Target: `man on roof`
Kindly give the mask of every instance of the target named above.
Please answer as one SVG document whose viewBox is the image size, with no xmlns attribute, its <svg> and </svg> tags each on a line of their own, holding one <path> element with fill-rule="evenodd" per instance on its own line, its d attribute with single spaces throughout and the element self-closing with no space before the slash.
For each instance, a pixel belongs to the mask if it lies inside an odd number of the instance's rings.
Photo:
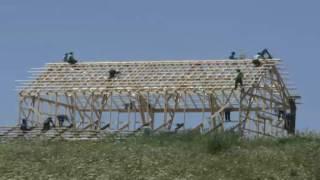
<svg viewBox="0 0 320 180">
<path fill-rule="evenodd" d="M 73 56 L 73 52 L 69 52 L 71 53 L 65 53 L 64 60 L 63 61 L 68 63 L 72 65 L 76 64 L 78 62 Z"/>
<path fill-rule="evenodd" d="M 109 79 L 112 79 L 116 77 L 116 75 L 120 74 L 120 71 L 116 71 L 115 69 L 111 69 L 110 71 L 109 69 Z"/>
<path fill-rule="evenodd" d="M 252 62 L 256 67 L 260 67 L 262 64 L 260 60 L 273 59 L 272 55 L 269 52 L 266 48 L 264 49 L 260 52 L 259 52 L 255 55 L 253 60 Z"/>
<path fill-rule="evenodd" d="M 230 56 L 229 57 L 230 60 L 234 60 L 237 59 L 235 56 L 236 53 L 233 51 L 232 51 Z"/>
<path fill-rule="evenodd" d="M 235 88 L 234 89 L 236 90 L 238 86 L 239 83 L 242 90 L 243 84 L 243 78 L 244 76 L 240 69 L 235 70 L 237 71 L 237 75 L 235 79 Z"/>
</svg>

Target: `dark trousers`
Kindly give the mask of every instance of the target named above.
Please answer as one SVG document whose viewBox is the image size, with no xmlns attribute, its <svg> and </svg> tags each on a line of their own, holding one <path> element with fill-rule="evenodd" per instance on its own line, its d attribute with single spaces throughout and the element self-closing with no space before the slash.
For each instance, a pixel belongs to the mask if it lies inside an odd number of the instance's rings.
<svg viewBox="0 0 320 180">
<path fill-rule="evenodd" d="M 59 127 L 63 127 L 64 121 L 65 120 L 59 120 Z"/>
<path fill-rule="evenodd" d="M 257 67 L 261 66 L 261 63 L 259 59 L 255 59 L 251 62 Z"/>
<path fill-rule="evenodd" d="M 266 59 L 265 56 L 266 55 L 267 55 L 267 59 L 272 59 L 272 57 L 268 50 L 267 49 L 263 49 L 263 51 L 261 53 L 262 58 L 265 59 Z"/>
<path fill-rule="evenodd" d="M 24 131 L 28 131 L 29 130 L 27 126 L 22 124 L 20 127 L 21 130 Z"/>
<path fill-rule="evenodd" d="M 231 112 L 229 111 L 225 111 L 225 121 L 231 121 L 231 117 L 230 119 Z"/>
<path fill-rule="evenodd" d="M 44 123 L 43 129 L 41 130 L 50 130 L 50 123 Z"/>
<path fill-rule="evenodd" d="M 70 58 L 66 61 L 70 64 L 76 64 L 77 63 L 77 59 L 76 61 L 73 57 L 68 57 Z"/>
<path fill-rule="evenodd" d="M 235 88 L 233 89 L 237 89 L 238 85 L 239 83 L 241 87 L 243 86 L 243 82 L 242 79 L 236 79 L 235 82 Z"/>
<path fill-rule="evenodd" d="M 285 113 L 283 112 L 285 111 L 279 110 L 278 115 L 278 121 L 280 118 L 284 118 Z"/>
</svg>

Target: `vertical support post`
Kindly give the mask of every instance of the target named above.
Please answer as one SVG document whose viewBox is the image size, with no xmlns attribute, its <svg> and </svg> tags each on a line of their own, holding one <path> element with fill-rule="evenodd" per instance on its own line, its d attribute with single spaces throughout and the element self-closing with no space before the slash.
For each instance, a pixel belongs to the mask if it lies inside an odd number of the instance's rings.
<svg viewBox="0 0 320 180">
<path fill-rule="evenodd" d="M 201 101 L 202 107 L 201 106 L 202 112 L 202 118 L 201 122 L 204 123 L 205 119 L 205 92 L 203 92 L 202 95 L 204 97 L 200 97 L 202 96 L 198 94 L 199 97 Z"/>
<path fill-rule="evenodd" d="M 210 108 L 211 116 L 214 115 L 216 107 L 216 99 L 214 95 L 213 94 L 212 92 L 209 96 L 209 100 Z M 212 126 L 213 126 L 212 128 L 213 130 L 216 126 L 216 123 L 215 116 L 212 120 L 211 118 Z"/>
<path fill-rule="evenodd" d="M 143 95 L 139 93 L 138 92 L 137 97 L 139 104 L 139 109 L 142 122 L 142 126 L 143 125 L 146 123 L 145 112 L 145 108 L 146 104 L 143 98 Z"/>
<path fill-rule="evenodd" d="M 53 104 L 52 102 L 46 102 L 48 105 L 47 113 L 49 117 L 53 118 L 53 121 L 54 125 L 57 125 L 54 120 L 55 120 L 55 117 L 52 117 L 53 113 L 54 115 L 53 110 L 53 106 L 52 108 Z M 51 100 L 52 100 L 50 96 L 49 97 L 49 93 L 46 93 L 47 97 L 45 97 L 46 99 Z"/>
<path fill-rule="evenodd" d="M 224 111 L 220 113 L 221 121 L 221 128 L 223 132 L 224 130 L 225 119 L 225 115 Z"/>
<path fill-rule="evenodd" d="M 90 114 L 90 129 L 94 129 L 95 128 L 94 125 L 95 127 L 94 114 L 95 109 L 94 106 L 94 93 L 92 92 L 90 96 L 90 108 L 91 106 L 90 111 L 91 111 Z"/>
<path fill-rule="evenodd" d="M 58 106 L 59 97 L 58 99 L 58 94 L 56 91 L 55 96 L 55 114 L 54 112 L 55 116 L 54 119 L 54 123 L 57 124 L 57 119 L 59 104 Z"/>
<path fill-rule="evenodd" d="M 103 113 L 105 110 L 105 108 L 107 104 L 109 97 L 108 95 L 104 94 L 102 94 L 102 98 L 101 107 L 99 112 L 98 125 L 99 131 L 101 130 L 101 126 L 103 117 Z"/>
<path fill-rule="evenodd" d="M 40 120 L 41 116 L 40 118 L 41 114 L 40 110 L 41 106 L 40 108 L 41 104 L 40 99 L 40 95 L 38 92 L 37 97 L 37 111 L 36 109 L 37 113 L 37 123 L 40 124 Z"/>
<path fill-rule="evenodd" d="M 226 109 L 225 109 L 220 113 L 221 123 L 221 128 L 223 132 L 224 130 L 225 120 L 226 116 L 225 118 Z M 231 90 L 230 95 L 228 98 L 224 91 L 223 89 L 222 92 L 222 102 L 228 103 L 228 100 L 229 102 L 233 92 Z M 231 113 L 231 112 L 229 108 L 229 106 L 227 107 L 228 109 L 230 115 Z M 216 107 L 218 103 L 216 102 L 218 101 L 215 101 Z"/>
<path fill-rule="evenodd" d="M 165 99 L 164 106 L 164 124 L 168 123 L 167 122 L 167 118 L 168 108 L 168 103 L 167 90 L 164 95 L 164 101 Z"/>
<path fill-rule="evenodd" d="M 150 125 L 151 126 L 150 122 L 151 124 L 151 122 L 150 118 L 151 120 L 150 113 L 150 109 L 149 105 L 150 107 L 149 100 L 149 90 L 147 93 L 146 107 L 147 113 L 147 119 L 146 119 L 147 121 Z"/>
<path fill-rule="evenodd" d="M 184 100 L 183 99 L 184 103 L 184 108 L 183 112 L 184 110 L 183 122 L 184 124 L 183 129 L 186 130 L 186 110 L 187 104 L 186 99 L 187 95 L 185 90 L 184 92 L 184 98 L 183 96 Z"/>
<path fill-rule="evenodd" d="M 129 98 L 129 105 L 127 111 L 128 109 L 128 120 L 127 122 L 128 128 L 129 131 L 130 129 L 131 116 L 132 104 L 130 97 L 130 94 L 128 94 Z"/>
<path fill-rule="evenodd" d="M 136 130 L 137 116 L 137 109 L 135 105 L 134 108 L 134 113 L 135 111 L 134 116 L 134 128 L 133 126 L 134 132 Z"/>
<path fill-rule="evenodd" d="M 255 114 L 256 116 L 256 131 L 259 132 L 260 132 L 260 118 L 258 117 L 258 113 L 257 110 Z M 259 137 L 259 134 L 258 135 Z"/>
<path fill-rule="evenodd" d="M 110 101 L 110 106 L 109 113 L 110 111 L 109 117 L 109 121 L 110 129 L 112 129 L 112 111 L 113 105 L 112 107 L 113 102 L 112 104 L 113 100 L 112 102 L 113 94 L 114 93 L 110 92 L 110 99 L 109 97 Z"/>
<path fill-rule="evenodd" d="M 73 129 L 76 129 L 77 124 L 76 126 L 75 111 L 75 96 L 73 93 L 70 97 L 71 107 L 71 120 L 73 125 Z"/>
<path fill-rule="evenodd" d="M 248 90 L 249 94 L 250 94 L 248 98 L 247 106 L 246 109 L 247 107 L 246 111 L 242 112 L 246 115 L 242 118 L 244 118 L 243 120 L 244 124 L 243 126 L 244 128 L 249 127 L 250 123 L 250 120 L 249 120 L 252 109 L 252 105 L 255 100 L 254 96 L 252 95 L 255 93 L 255 89 L 253 88 L 252 88 Z M 244 97 L 243 98 L 244 100 Z"/>
<path fill-rule="evenodd" d="M 33 127 L 34 126 L 35 118 L 36 114 L 35 116 L 35 110 L 34 112 L 35 106 L 35 100 L 36 100 L 34 96 L 30 96 L 32 109 L 32 116 L 31 121 L 32 119 L 31 123 Z M 22 112 L 21 116 L 22 115 L 24 114 L 24 110 L 22 109 L 21 114 Z M 24 100 L 22 100 L 21 102 L 22 104 Z M 23 106 L 21 103 L 22 106 L 20 107 L 23 108 Z M 27 97 L 23 97 L 24 99 Z"/>
<path fill-rule="evenodd" d="M 150 119 L 150 124 L 152 131 L 154 128 L 154 122 L 155 124 L 154 119 L 155 113 L 153 107 L 151 106 L 150 99 L 150 89 L 148 89 L 147 100 L 148 108 L 148 112 Z"/>
<path fill-rule="evenodd" d="M 242 108 L 243 104 L 243 98 L 242 91 L 240 92 L 240 96 L 239 111 L 239 125 L 238 129 L 241 135 L 243 135 L 242 124 L 242 110 L 243 106 Z"/>
<path fill-rule="evenodd" d="M 274 87 L 273 89 L 274 84 L 274 80 L 272 70 L 270 70 L 269 73 L 271 84 L 270 88 L 271 87 L 270 97 L 271 101 L 270 99 L 270 106 L 271 110 L 274 108 L 273 103 L 274 99 L 273 101 L 274 97 L 273 98 L 274 91 Z"/>
<path fill-rule="evenodd" d="M 266 119 L 264 118 L 263 120 L 264 122 L 263 135 L 266 135 Z"/>
<path fill-rule="evenodd" d="M 19 106 L 18 110 L 19 112 L 17 123 L 17 125 L 20 125 L 21 123 L 22 118 L 22 114 L 23 106 L 22 108 L 23 100 L 24 99 L 22 95 L 23 94 L 19 94 Z"/>
<path fill-rule="evenodd" d="M 116 123 L 118 132 L 120 129 L 120 121 L 119 123 L 120 119 L 119 118 L 120 114 L 121 113 L 117 112 L 117 125 Z"/>
</svg>

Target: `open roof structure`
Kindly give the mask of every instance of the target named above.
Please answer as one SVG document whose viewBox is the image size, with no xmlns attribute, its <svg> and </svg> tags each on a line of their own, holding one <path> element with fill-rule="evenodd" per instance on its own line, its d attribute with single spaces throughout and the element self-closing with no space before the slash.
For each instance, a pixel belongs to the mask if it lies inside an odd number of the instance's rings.
<svg viewBox="0 0 320 180">
<path fill-rule="evenodd" d="M 204 133 L 209 133 L 215 131 L 234 130 L 248 134 L 278 136 L 294 132 L 295 120 L 295 104 L 298 96 L 292 92 L 286 83 L 279 68 L 280 60 L 276 59 L 261 60 L 262 66 L 256 67 L 250 58 L 243 60 L 191 60 L 169 61 L 136 61 L 102 62 L 84 62 L 73 65 L 65 63 L 48 63 L 44 67 L 32 69 L 30 79 L 19 81 L 18 89 L 20 98 L 20 109 L 19 122 L 23 119 L 27 119 L 32 125 L 40 127 L 46 118 L 53 117 L 56 124 L 58 115 L 63 114 L 69 117 L 74 128 L 79 129 L 93 129 L 101 131 L 124 131 L 135 132 L 140 130 L 144 127 L 148 127 L 155 131 L 187 130 L 200 131 Z M 238 68 L 244 75 L 242 88 L 234 89 Z M 109 72 L 112 69 L 121 72 L 114 78 L 109 78 Z M 232 120 L 226 119 L 226 113 L 232 113 Z M 286 118 L 285 110 L 294 117 Z M 174 128 L 176 124 L 184 124 L 179 128 Z"/>
<path fill-rule="evenodd" d="M 225 60 L 198 60 L 194 61 L 191 60 L 187 61 L 156 61 L 112 62 L 86 62 L 73 65 L 69 65 L 65 63 L 48 63 L 45 67 L 34 69 L 31 73 L 32 80 L 25 80 L 18 88 L 24 92 L 56 92 L 77 91 L 81 92 L 85 91 L 96 92 L 106 91 L 149 90 L 155 90 L 157 91 L 165 89 L 177 90 L 196 89 L 204 89 L 208 90 L 221 89 L 232 89 L 234 86 L 234 78 L 237 74 L 236 69 L 240 69 L 245 74 L 244 83 L 245 87 L 250 87 L 258 81 L 260 77 L 274 66 L 278 64 L 278 60 L 267 61 L 259 68 L 255 67 L 250 60 L 239 60 L 235 61 Z M 109 80 L 109 72 L 112 68 L 121 72 L 115 79 Z"/>
</svg>

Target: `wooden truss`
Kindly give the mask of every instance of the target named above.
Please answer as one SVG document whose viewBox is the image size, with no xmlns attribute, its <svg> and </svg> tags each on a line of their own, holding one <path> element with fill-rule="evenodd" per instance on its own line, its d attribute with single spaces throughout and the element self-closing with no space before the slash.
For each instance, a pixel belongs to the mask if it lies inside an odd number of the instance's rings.
<svg viewBox="0 0 320 180">
<path fill-rule="evenodd" d="M 255 67 L 250 60 L 206 60 L 204 61 L 153 61 L 82 63 L 71 65 L 63 63 L 51 63 L 42 68 L 33 69 L 30 80 L 19 81 L 20 111 L 18 124 L 23 119 L 27 119 L 32 126 L 41 127 L 45 118 L 52 117 L 55 123 L 58 124 L 57 115 L 67 115 L 75 129 L 88 129 L 102 131 L 123 131 L 136 132 L 147 126 L 154 131 L 173 131 L 178 123 L 183 124 L 182 130 L 191 130 L 206 133 L 230 130 L 238 131 L 245 135 L 284 136 L 288 134 L 285 118 L 278 113 L 290 109 L 289 100 L 293 96 L 280 73 L 278 68 L 279 60 L 263 60 L 261 67 Z M 234 90 L 234 79 L 236 75 L 236 69 L 240 69 L 244 74 L 244 85 L 242 90 Z M 115 79 L 108 78 L 110 68 L 121 72 Z M 225 112 L 231 112 L 232 121 L 225 121 Z"/>
</svg>

